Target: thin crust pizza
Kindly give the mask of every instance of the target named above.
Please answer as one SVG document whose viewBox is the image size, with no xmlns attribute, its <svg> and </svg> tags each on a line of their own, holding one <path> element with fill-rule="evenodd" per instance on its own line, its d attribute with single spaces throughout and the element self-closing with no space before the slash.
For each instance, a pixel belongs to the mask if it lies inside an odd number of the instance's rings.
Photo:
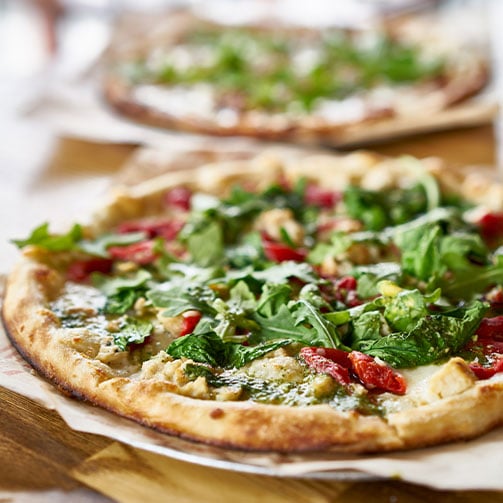
<svg viewBox="0 0 503 503">
<path fill-rule="evenodd" d="M 17 243 L 24 255 L 9 277 L 3 308 L 3 320 L 14 346 L 40 372 L 66 392 L 142 424 L 183 438 L 237 449 L 290 452 L 301 451 L 376 452 L 419 447 L 475 437 L 503 423 L 503 256 L 500 245 L 503 237 L 503 187 L 476 172 L 451 171 L 437 159 L 385 158 L 362 152 L 344 156 L 284 153 L 279 150 L 247 160 L 236 160 L 170 173 L 118 191 L 87 226 L 76 224 L 65 233 L 52 233 L 45 223 Z"/>
<path fill-rule="evenodd" d="M 449 33 L 438 19 L 405 19 L 362 30 L 333 28 L 317 29 L 287 25 L 278 21 L 270 21 L 261 25 L 219 25 L 182 10 L 152 21 L 141 37 L 129 36 L 114 45 L 103 77 L 104 98 L 116 111 L 136 121 L 160 127 L 221 136 L 245 136 L 271 140 L 284 140 L 307 144 L 341 145 L 402 134 L 422 128 L 444 126 L 453 118 L 440 112 L 479 92 L 488 81 L 487 59 L 482 45 L 463 35 Z"/>
</svg>

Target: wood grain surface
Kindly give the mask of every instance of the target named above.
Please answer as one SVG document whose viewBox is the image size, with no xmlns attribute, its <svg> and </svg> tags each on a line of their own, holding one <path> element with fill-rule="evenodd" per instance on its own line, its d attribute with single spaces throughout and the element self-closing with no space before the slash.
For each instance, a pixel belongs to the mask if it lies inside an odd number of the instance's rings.
<svg viewBox="0 0 503 503">
<path fill-rule="evenodd" d="M 99 502 L 112 500 L 122 502 L 207 502 L 211 503 L 260 502 L 365 502 L 413 503 L 440 501 L 450 503 L 503 502 L 503 493 L 475 491 L 457 492 L 442 492 L 397 481 L 371 482 L 339 482 L 284 479 L 231 472 L 188 464 L 128 447 L 103 437 L 72 431 L 54 412 L 47 410 L 30 400 L 0 387 L 0 501 L 68 501 Z M 18 153 L 5 148 L 2 155 L 23 169 L 17 173 L 31 173 L 30 190 L 47 190 L 57 183 L 64 188 L 99 177 L 110 180 L 136 147 L 125 145 L 101 145 L 75 140 L 49 138 L 45 134 L 46 149 L 34 149 L 33 156 L 29 152 L 21 158 Z M 412 139 L 377 146 L 374 150 L 393 155 L 406 153 L 419 156 L 440 155 L 455 163 L 491 164 L 495 160 L 494 136 L 491 126 L 427 135 Z M 18 182 L 18 174 L 1 167 L 2 193 L 18 191 L 20 209 L 31 193 L 24 193 Z M 18 215 L 18 219 L 24 216 L 23 225 L 33 226 L 45 218 L 42 206 L 38 211 L 39 220 L 35 222 L 33 214 Z M 7 221 L 0 231 L 0 240 L 12 237 L 12 229 Z M 72 208 L 62 210 L 72 217 Z M 45 153 L 42 161 L 39 156 L 41 151 Z"/>
</svg>

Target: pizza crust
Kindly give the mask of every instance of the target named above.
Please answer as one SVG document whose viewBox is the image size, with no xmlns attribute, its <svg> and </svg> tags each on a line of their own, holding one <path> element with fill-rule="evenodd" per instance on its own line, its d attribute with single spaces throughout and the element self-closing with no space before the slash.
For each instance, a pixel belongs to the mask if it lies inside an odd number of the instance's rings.
<svg viewBox="0 0 503 503">
<path fill-rule="evenodd" d="M 420 447 L 454 440 L 471 438 L 503 423 L 503 381 L 501 374 L 484 381 L 475 381 L 424 403 L 380 417 L 338 411 L 327 405 L 298 406 L 268 405 L 249 401 L 229 402 L 193 398 L 179 395 L 175 386 L 156 375 L 141 379 L 136 371 L 125 376 L 94 357 L 94 352 L 78 351 L 64 340 L 68 337 L 68 329 L 61 328 L 58 318 L 46 306 L 61 290 L 65 280 L 50 263 L 55 259 L 34 249 L 28 248 L 8 279 L 3 311 L 3 320 L 11 340 L 25 358 L 41 373 L 62 390 L 128 418 L 170 434 L 222 446 L 248 450 L 292 452 L 296 451 L 375 452 Z M 98 215 L 88 230 L 96 232 L 110 227 L 125 218 L 133 218 L 155 213 L 158 209 L 162 193 L 168 188 L 182 184 L 220 194 L 237 180 L 266 185 L 279 176 L 293 178 L 303 175 L 315 178 L 325 185 L 340 188 L 350 182 L 365 185 L 377 173 L 391 172 L 393 176 L 383 179 L 404 184 L 410 174 L 408 165 L 401 160 L 381 158 L 364 152 L 345 156 L 291 156 L 288 152 L 282 157 L 277 150 L 273 155 L 267 153 L 250 161 L 232 161 L 222 166 L 208 165 L 192 171 L 170 173 L 130 188 L 122 188 Z M 439 159 L 424 160 L 423 165 L 443 178 L 448 171 L 443 169 Z"/>
<path fill-rule="evenodd" d="M 117 70 L 117 66 L 160 46 L 175 46 L 184 34 L 202 26 L 217 26 L 188 12 L 183 11 L 169 14 L 155 27 L 149 26 L 151 34 L 136 43 L 134 38 L 116 40 L 110 51 L 103 77 L 103 95 L 106 102 L 118 113 L 133 120 L 150 126 L 218 136 L 243 136 L 275 141 L 286 141 L 307 145 L 352 145 L 404 135 L 424 130 L 441 129 L 465 122 L 485 122 L 497 113 L 495 106 L 482 104 L 458 110 L 450 108 L 482 90 L 490 77 L 484 48 L 478 43 L 468 43 L 459 37 L 447 36 L 440 22 L 434 19 L 427 19 L 411 22 L 407 19 L 394 23 L 390 30 L 394 35 L 431 47 L 444 47 L 448 60 L 446 74 L 437 82 L 429 81 L 408 86 L 383 89 L 386 99 L 368 92 L 357 94 L 330 107 L 330 111 L 306 114 L 299 116 L 255 110 L 239 112 L 231 116 L 214 112 L 211 90 L 202 87 L 189 90 L 186 95 L 167 86 L 131 84 Z M 294 36 L 310 29 L 270 24 L 253 28 L 259 31 L 263 30 L 288 31 Z M 410 31 L 414 32 L 413 38 L 406 34 Z M 407 30 L 413 24 L 413 30 Z M 188 106 L 180 108 L 183 103 Z"/>
</svg>

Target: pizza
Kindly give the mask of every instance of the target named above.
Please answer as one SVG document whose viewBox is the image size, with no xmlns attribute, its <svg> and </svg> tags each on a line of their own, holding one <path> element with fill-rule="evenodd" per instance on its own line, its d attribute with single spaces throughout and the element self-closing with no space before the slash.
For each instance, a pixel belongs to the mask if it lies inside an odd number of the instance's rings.
<svg viewBox="0 0 503 503">
<path fill-rule="evenodd" d="M 294 26 L 271 20 L 261 25 L 219 25 L 185 11 L 151 19 L 139 38 L 132 29 L 123 34 L 111 49 L 103 78 L 103 92 L 106 102 L 121 114 L 137 121 L 155 126 L 220 136 L 245 136 L 273 140 L 288 140 L 296 143 L 341 145 L 410 132 L 418 128 L 446 125 L 439 112 L 479 92 L 488 80 L 487 60 L 483 47 L 466 34 L 455 36 L 437 19 L 404 19 L 365 29 L 313 28 Z"/>
<path fill-rule="evenodd" d="M 387 158 L 364 152 L 345 155 L 284 152 L 280 149 L 245 160 L 231 160 L 168 173 L 132 186 L 119 187 L 89 222 L 76 224 L 57 234 L 44 222 L 25 239 L 14 240 L 23 255 L 8 278 L 3 308 L 3 321 L 13 344 L 32 366 L 63 391 L 157 430 L 192 440 L 236 449 L 283 452 L 377 452 L 422 447 L 477 436 L 503 423 L 503 187 L 476 171 L 451 170 L 438 159 Z"/>
</svg>

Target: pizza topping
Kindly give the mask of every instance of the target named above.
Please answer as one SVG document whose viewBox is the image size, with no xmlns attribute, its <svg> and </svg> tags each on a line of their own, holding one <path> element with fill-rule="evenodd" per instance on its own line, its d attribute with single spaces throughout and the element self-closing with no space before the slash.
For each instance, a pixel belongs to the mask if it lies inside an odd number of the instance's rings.
<svg viewBox="0 0 503 503">
<path fill-rule="evenodd" d="M 164 196 L 164 200 L 165 204 L 169 207 L 173 207 L 185 211 L 190 211 L 192 193 L 190 189 L 180 186 L 181 187 L 176 187 L 166 192 Z"/>
<path fill-rule="evenodd" d="M 268 403 L 304 404 L 327 403 L 340 409 L 381 413 L 381 405 L 406 392 L 406 378 L 394 369 L 413 369 L 462 355 L 472 375 L 484 380 L 502 371 L 501 320 L 494 308 L 485 302 L 503 283 L 503 255 L 482 240 L 475 227 L 463 219 L 462 206 L 436 207 L 444 202 L 427 176 L 414 186 L 378 191 L 348 187 L 340 196 L 303 181 L 291 186 L 283 180 L 256 194 L 236 186 L 225 199 L 185 190 L 165 196 L 162 214 L 122 223 L 113 232 L 90 238 L 76 225 L 69 234 L 51 235 L 45 225 L 17 244 L 68 253 L 58 267 L 74 282 L 87 282 L 101 301 L 92 309 L 76 309 L 77 303 L 68 296 L 51 306 L 65 328 L 85 327 L 103 345 L 100 360 L 115 369 L 123 362 L 132 371 L 148 364 L 152 355 L 167 354 L 167 364 L 182 362 L 170 376 L 170 384 L 184 389 L 179 393 L 206 398 L 250 399 Z M 319 222 L 348 219 L 356 225 L 319 232 Z M 431 385 L 433 396 L 442 397 L 461 386 L 445 387 L 440 376 Z M 426 400 L 424 393 L 409 397 L 411 402 Z"/>
<path fill-rule="evenodd" d="M 298 355 L 307 363 L 310 368 L 317 372 L 327 374 L 329 375 L 339 383 L 343 385 L 347 385 L 351 382 L 348 370 L 350 366 L 350 362 L 347 357 L 348 353 L 330 348 L 323 348 L 303 347 Z"/>
<path fill-rule="evenodd" d="M 299 354 L 300 358 L 304 360 L 310 368 L 317 372 L 327 374 L 334 378 L 337 382 L 343 385 L 348 385 L 351 381 L 351 376 L 357 376 L 360 382 L 369 390 L 388 391 L 392 393 L 400 395 L 406 393 L 406 383 L 404 378 L 397 372 L 383 362 L 379 362 L 371 356 L 362 353 L 358 351 L 353 351 L 347 352 L 331 348 L 303 347 Z"/>
<path fill-rule="evenodd" d="M 161 237 L 167 240 L 171 240 L 175 239 L 179 232 L 184 227 L 184 222 L 180 220 L 176 220 L 169 218 L 171 219 L 153 220 L 130 221 L 122 223 L 118 226 L 117 231 L 122 234 L 125 233 L 130 233 L 143 232 L 150 238 Z"/>
<path fill-rule="evenodd" d="M 461 358 L 457 357 L 451 359 L 439 370 L 434 374 L 430 380 L 429 387 L 430 394 L 436 398 L 439 399 L 455 395 L 461 393 L 472 386 L 476 380 L 470 366 Z"/>
<path fill-rule="evenodd" d="M 341 200 L 342 196 L 340 192 L 325 190 L 314 184 L 307 184 L 305 192 L 305 202 L 309 205 L 313 205 L 329 209 L 333 209 L 337 203 Z"/>
<path fill-rule="evenodd" d="M 192 310 L 182 313 L 183 323 L 181 331 L 179 335 L 182 336 L 187 335 L 192 333 L 197 325 L 201 319 L 202 315 L 199 311 Z"/>
<path fill-rule="evenodd" d="M 302 249 L 296 249 L 284 244 L 272 241 L 267 239 L 263 239 L 263 245 L 264 253 L 267 259 L 275 262 L 294 261 L 299 262 L 303 262 L 307 256 L 307 252 Z"/>
<path fill-rule="evenodd" d="M 481 235 L 487 240 L 494 240 L 503 237 L 503 213 L 486 213 L 478 222 L 480 229 Z"/>
<path fill-rule="evenodd" d="M 119 331 L 113 335 L 115 345 L 121 350 L 124 351 L 129 344 L 139 344 L 144 342 L 147 337 L 152 333 L 153 325 L 148 321 L 129 317 L 125 317 L 121 322 L 119 326 Z"/>
<path fill-rule="evenodd" d="M 79 282 L 86 282 L 89 278 L 91 274 L 97 272 L 105 274 L 111 273 L 113 265 L 113 261 L 111 259 L 103 258 L 89 258 L 91 259 L 78 260 L 71 263 L 67 270 L 67 276 L 70 281 Z"/>
<path fill-rule="evenodd" d="M 125 246 L 113 246 L 108 248 L 108 252 L 113 259 L 125 261 L 130 261 L 140 265 L 146 265 L 155 261 L 159 256 L 155 249 L 155 240 L 148 240 Z"/>
<path fill-rule="evenodd" d="M 305 36 L 297 32 L 294 37 L 287 33 L 239 28 L 206 28 L 187 35 L 161 57 L 158 52 L 147 55 L 144 60 L 124 65 L 121 72 L 137 84 L 158 84 L 175 89 L 195 89 L 211 83 L 218 109 L 238 111 L 264 109 L 269 111 L 299 113 L 313 111 L 334 100 L 341 101 L 357 92 L 384 84 L 403 84 L 434 78 L 442 74 L 443 62 L 425 57 L 418 48 L 384 34 L 375 33 L 371 39 L 341 30 L 324 30 L 319 37 Z"/>
<path fill-rule="evenodd" d="M 470 368 L 473 373 L 480 379 L 488 379 L 492 377 L 498 373 L 503 372 L 503 355 L 499 354 L 492 356 L 489 360 L 489 364 L 482 365 L 478 362 L 474 362 L 470 363 Z"/>
<path fill-rule="evenodd" d="M 374 389 L 381 391 L 387 391 L 395 394 L 402 395 L 406 393 L 406 382 L 402 375 L 395 371 L 383 362 L 378 362 L 375 358 L 357 351 L 352 351 L 348 356 L 351 362 L 353 370 L 366 388 L 371 390 Z"/>
<path fill-rule="evenodd" d="M 67 251 L 75 249 L 77 243 L 83 238 L 82 228 L 79 224 L 75 224 L 66 234 L 53 234 L 49 232 L 49 223 L 43 223 L 32 231 L 30 235 L 25 239 L 11 241 L 20 248 L 23 248 L 30 245 L 34 245 L 50 251 Z"/>
</svg>

